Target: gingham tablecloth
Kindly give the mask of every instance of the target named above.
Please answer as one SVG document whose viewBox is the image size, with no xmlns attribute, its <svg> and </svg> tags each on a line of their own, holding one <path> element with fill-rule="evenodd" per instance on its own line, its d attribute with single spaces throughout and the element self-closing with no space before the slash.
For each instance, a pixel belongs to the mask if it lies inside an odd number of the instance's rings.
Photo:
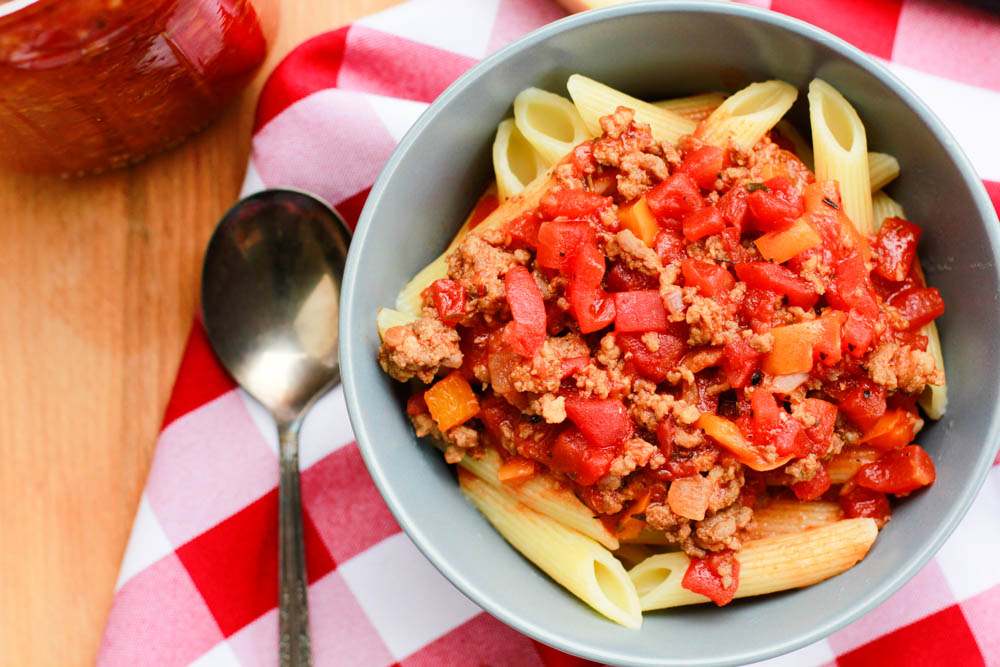
<svg viewBox="0 0 1000 667">
<path fill-rule="evenodd" d="M 277 441 L 273 423 L 259 405 L 235 387 L 213 358 L 200 323 L 194 322 L 122 566 L 98 659 L 98 665 L 275 665 L 277 653 Z M 273 73 L 260 98 L 245 193 L 267 186 L 293 186 L 313 191 L 338 206 L 353 225 L 378 172 L 407 128 L 437 95 L 478 60 L 521 35 L 564 14 L 551 0 L 414 0 L 310 40 L 291 53 Z M 315 405 L 302 432 L 301 465 L 314 658 L 317 665 L 470 665 L 513 666 L 586 664 L 540 645 L 501 624 L 460 594 L 427 562 L 396 524 L 367 474 L 348 422 L 342 390 L 338 388 Z M 753 3 L 809 21 L 876 55 L 932 106 L 964 147 L 996 203 L 1000 200 L 1000 17 L 955 2 L 904 0 L 758 0 Z M 826 639 L 764 665 L 1000 665 L 1000 467 L 994 467 L 980 496 L 951 539 L 919 574 L 879 608 Z"/>
</svg>

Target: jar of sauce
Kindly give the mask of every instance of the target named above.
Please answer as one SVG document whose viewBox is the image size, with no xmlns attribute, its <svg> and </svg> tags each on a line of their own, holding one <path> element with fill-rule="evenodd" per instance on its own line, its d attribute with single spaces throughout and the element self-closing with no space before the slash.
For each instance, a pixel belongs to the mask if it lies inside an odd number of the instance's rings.
<svg viewBox="0 0 1000 667">
<path fill-rule="evenodd" d="M 0 164 L 28 171 L 83 174 L 127 165 L 175 144 L 211 121 L 249 82 L 265 58 L 277 24 L 277 0 L 0 0 Z"/>
</svg>

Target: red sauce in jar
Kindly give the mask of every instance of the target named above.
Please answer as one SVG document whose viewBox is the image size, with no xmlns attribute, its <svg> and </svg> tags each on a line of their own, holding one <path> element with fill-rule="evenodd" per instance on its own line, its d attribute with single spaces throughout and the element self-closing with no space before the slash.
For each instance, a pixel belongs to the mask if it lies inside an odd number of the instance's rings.
<svg viewBox="0 0 1000 667">
<path fill-rule="evenodd" d="M 176 143 L 214 118 L 248 83 L 265 58 L 276 6 L 269 0 L 40 0 L 8 15 L 0 3 L 0 162 L 24 170 L 79 174 L 123 166 Z"/>
</svg>

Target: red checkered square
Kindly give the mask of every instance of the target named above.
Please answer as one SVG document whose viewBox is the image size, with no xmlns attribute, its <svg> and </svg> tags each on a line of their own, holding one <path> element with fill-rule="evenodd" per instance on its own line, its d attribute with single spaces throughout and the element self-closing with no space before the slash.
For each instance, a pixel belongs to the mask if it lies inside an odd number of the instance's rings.
<svg viewBox="0 0 1000 667">
<path fill-rule="evenodd" d="M 983 182 L 987 192 L 996 210 L 1000 215 L 1000 182 L 984 180 Z M 1000 461 L 1000 451 L 998 451 L 998 458 L 996 462 Z"/>
<path fill-rule="evenodd" d="M 972 598 L 961 603 L 961 608 L 967 622 L 984 656 L 991 656 L 996 664 L 1000 664 L 1000 623 L 1000 584 Z"/>
<path fill-rule="evenodd" d="M 176 419 L 223 394 L 235 388 L 235 383 L 218 362 L 212 350 L 200 318 L 196 318 L 189 335 L 175 383 L 164 415 L 163 428 Z"/>
<path fill-rule="evenodd" d="M 772 0 L 771 9 L 800 19 L 824 29 L 844 39 L 859 48 L 872 54 L 888 59 L 892 56 L 894 39 L 903 0 L 810 0 L 806 2 L 799 0 Z"/>
<path fill-rule="evenodd" d="M 362 91 L 392 97 L 430 103 L 458 77 L 476 63 L 476 59 L 359 25 L 354 25 L 348 34 L 346 51 L 338 80 L 338 88 L 345 90 Z"/>
<path fill-rule="evenodd" d="M 470 620 L 447 633 L 401 661 L 402 667 L 463 667 L 467 665 L 489 665 L 493 667 L 552 667 L 551 663 L 543 663 L 533 641 L 485 613 L 481 613 Z M 571 662 L 565 664 L 581 667 L 597 664 L 570 657 Z M 551 651 L 555 649 L 543 648 Z"/>
<path fill-rule="evenodd" d="M 187 664 L 219 642 L 223 636 L 191 578 L 176 555 L 170 554 L 131 578 L 118 592 L 109 615 L 104 636 L 97 659 L 98 664 L 109 666 L 155 665 L 162 667 Z"/>
<path fill-rule="evenodd" d="M 334 559 L 342 563 L 391 535 L 400 532 L 400 528 L 385 504 L 366 469 L 357 444 L 353 443 L 337 450 L 311 467 L 303 473 L 302 484 L 303 502 L 315 519 L 317 530 Z"/>
<path fill-rule="evenodd" d="M 954 605 L 875 640 L 839 657 L 837 663 L 841 667 L 939 667 L 944 664 L 965 667 L 976 667 L 985 664 L 975 639 L 959 606 Z"/>
<path fill-rule="evenodd" d="M 257 617 L 276 606 L 278 598 L 278 491 L 274 489 L 236 514 L 179 548 L 177 553 L 225 635 L 229 636 Z M 323 544 L 308 513 L 304 512 L 304 532 L 309 582 L 315 581 L 334 569 L 335 564 Z"/>
<path fill-rule="evenodd" d="M 982 87 L 1000 90 L 1000 23 L 996 15 L 964 3 L 945 0 L 908 0 L 904 4 L 899 18 L 892 58 L 896 62 L 947 78 Z"/>
<path fill-rule="evenodd" d="M 828 638 L 829 644 L 837 654 L 845 653 L 869 642 L 882 635 L 944 608 L 954 604 L 956 600 L 937 562 L 932 560 L 896 593 L 858 621 L 835 633 Z M 879 545 L 877 541 L 873 551 L 868 557 L 877 557 Z"/>
<path fill-rule="evenodd" d="M 165 533 L 173 545 L 182 544 L 202 533 L 247 505 L 274 487 L 278 477 L 278 460 L 251 418 L 238 392 L 229 392 L 176 420 L 161 433 L 146 486 L 146 496 Z"/>
</svg>

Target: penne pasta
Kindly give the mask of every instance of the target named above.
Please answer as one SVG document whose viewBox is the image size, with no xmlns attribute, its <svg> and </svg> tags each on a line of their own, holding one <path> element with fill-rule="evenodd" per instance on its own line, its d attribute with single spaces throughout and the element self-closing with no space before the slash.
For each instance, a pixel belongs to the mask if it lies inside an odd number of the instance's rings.
<svg viewBox="0 0 1000 667">
<path fill-rule="evenodd" d="M 853 107 L 839 92 L 827 83 L 817 78 L 810 83 L 808 96 L 815 163 L 816 180 L 835 180 L 839 183 L 843 210 L 860 233 L 865 236 L 873 233 L 872 201 L 866 135 L 864 126 Z"/>
<path fill-rule="evenodd" d="M 546 171 L 547 165 L 541 156 L 521 133 L 512 119 L 506 119 L 499 124 L 493 147 L 493 161 L 499 198 L 501 202 L 520 192 L 529 183 Z"/>
<path fill-rule="evenodd" d="M 477 461 L 466 455 L 459 465 L 491 485 L 509 492 L 519 501 L 532 509 L 553 519 L 597 541 L 610 550 L 619 549 L 619 541 L 607 528 L 576 496 L 570 489 L 547 473 L 541 472 L 518 484 L 505 484 L 499 480 L 497 474 L 502 463 L 500 456 L 494 449 L 487 449 L 483 457 Z"/>
<path fill-rule="evenodd" d="M 384 339 L 385 331 L 390 328 L 398 326 L 402 326 L 414 321 L 414 317 L 408 314 L 389 308 L 380 308 L 377 315 L 376 323 L 380 339 Z"/>
<path fill-rule="evenodd" d="M 731 143 L 739 149 L 745 151 L 753 147 L 785 114 L 794 102 L 798 94 L 797 90 L 789 84 L 781 81 L 773 80 L 764 82 L 753 83 L 730 96 L 705 120 L 696 135 L 704 141 L 724 149 Z"/>
<path fill-rule="evenodd" d="M 599 120 L 603 116 L 613 113 L 617 107 L 624 106 L 635 110 L 635 121 L 648 124 L 655 139 L 675 143 L 683 135 L 693 133 L 696 127 L 695 122 L 680 115 L 640 100 L 579 74 L 572 74 L 567 81 L 567 88 L 575 105 L 591 134 L 597 136 L 601 131 Z"/>
<path fill-rule="evenodd" d="M 573 103 L 564 97 L 533 87 L 524 90 L 518 94 L 513 103 L 515 126 L 541 157 L 546 166 L 550 166 L 566 155 L 577 145 L 589 138 L 590 134 L 583 120 Z"/>
<path fill-rule="evenodd" d="M 779 535 L 745 543 L 736 557 L 740 565 L 738 583 L 735 597 L 740 598 L 809 586 L 845 571 L 865 557 L 878 532 L 874 519 L 865 518 L 842 520 L 832 524 L 793 534 Z M 691 559 L 680 551 L 651 557 L 628 572 L 638 594 L 642 611 L 707 602 L 709 598 L 685 589 L 681 583 Z"/>
<path fill-rule="evenodd" d="M 873 152 L 868 152 L 868 162 L 870 189 L 873 193 L 880 190 L 898 177 L 900 170 L 898 160 L 893 156 L 885 153 Z M 880 221 L 873 213 L 873 221 L 876 225 Z"/>
<path fill-rule="evenodd" d="M 721 92 L 710 92 L 701 94 L 658 101 L 653 104 L 659 108 L 667 110 L 691 120 L 698 121 L 708 117 L 726 98 L 726 94 Z"/>
<path fill-rule="evenodd" d="M 876 232 L 881 228 L 882 223 L 886 218 L 893 217 L 906 218 L 903 207 L 897 202 L 881 191 L 873 192 L 872 199 L 874 228 Z"/>
<path fill-rule="evenodd" d="M 605 547 L 556 521 L 518 502 L 513 494 L 489 484 L 463 469 L 459 469 L 459 481 L 462 491 L 506 540 L 522 554 L 557 582 L 607 618 L 629 628 L 636 629 L 641 626 L 642 620 L 638 596 L 625 568 Z"/>
<path fill-rule="evenodd" d="M 754 525 L 750 533 L 750 539 L 754 540 L 775 535 L 798 533 L 813 528 L 833 523 L 843 518 L 843 512 L 837 503 L 818 501 L 805 502 L 796 500 L 778 498 L 763 507 L 754 508 Z"/>
<path fill-rule="evenodd" d="M 929 418 L 939 420 L 945 414 L 947 407 L 947 381 L 941 385 L 928 385 L 918 400 L 919 405 L 923 408 Z M 886 218 L 895 217 L 906 219 L 903 207 L 897 202 L 883 192 L 879 191 L 873 195 L 873 211 L 876 224 L 876 233 Z M 920 333 L 928 338 L 926 351 L 934 357 L 936 366 L 940 370 L 945 371 L 942 347 L 936 323 L 932 321 L 921 328 Z M 914 265 L 921 282 L 926 286 L 926 281 L 918 257 L 914 261 Z"/>
</svg>

